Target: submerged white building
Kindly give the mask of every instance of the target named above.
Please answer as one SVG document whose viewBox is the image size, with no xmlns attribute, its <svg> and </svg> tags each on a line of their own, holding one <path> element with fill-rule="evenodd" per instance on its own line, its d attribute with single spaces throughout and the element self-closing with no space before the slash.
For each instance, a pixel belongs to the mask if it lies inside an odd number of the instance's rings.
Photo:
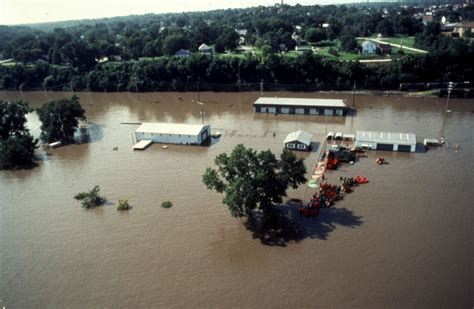
<svg viewBox="0 0 474 309">
<path fill-rule="evenodd" d="M 210 125 L 181 124 L 165 123 L 143 123 L 135 132 L 136 141 L 148 140 L 158 143 L 160 143 L 194 145 L 201 145 L 206 142 L 207 142 L 211 135 Z"/>
<path fill-rule="evenodd" d="M 399 151 L 404 152 L 416 152 L 416 138 L 415 134 L 409 133 L 376 132 L 370 131 L 356 131 L 356 146 L 363 148 L 375 150 Z"/>
<path fill-rule="evenodd" d="M 258 113 L 283 114 L 310 115 L 337 116 L 347 116 L 348 108 L 343 99 L 318 99 L 296 98 L 261 97 L 253 103 L 254 111 Z"/>
<path fill-rule="evenodd" d="M 307 151 L 311 150 L 311 141 L 313 136 L 309 133 L 301 130 L 293 132 L 292 132 L 288 134 L 284 141 L 285 148 L 290 149 Z"/>
</svg>

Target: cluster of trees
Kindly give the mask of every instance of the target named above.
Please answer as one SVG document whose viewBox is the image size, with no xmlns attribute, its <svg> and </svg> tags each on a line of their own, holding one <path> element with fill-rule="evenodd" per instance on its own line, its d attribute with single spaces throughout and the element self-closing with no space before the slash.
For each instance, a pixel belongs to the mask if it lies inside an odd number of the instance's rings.
<svg viewBox="0 0 474 309">
<path fill-rule="evenodd" d="M 46 142 L 60 141 L 63 143 L 71 143 L 74 139 L 74 134 L 79 124 L 80 120 L 85 121 L 86 119 L 85 112 L 79 102 L 79 97 L 74 95 L 68 99 L 67 98 L 51 101 L 44 104 L 36 110 L 40 120 L 42 122 L 41 129 L 41 139 Z"/>
<path fill-rule="evenodd" d="M 26 102 L 21 101 L 7 102 L 0 100 L 0 170 L 5 169 L 28 168 L 34 166 L 34 161 L 35 157 L 34 152 L 38 146 L 38 142 L 30 133 L 26 125 L 27 120 L 26 115 L 32 110 Z"/>
<path fill-rule="evenodd" d="M 81 192 L 75 195 L 74 198 L 75 199 L 81 202 L 81 206 L 86 209 L 89 209 L 94 208 L 103 204 L 107 201 L 106 197 L 100 195 L 100 188 L 97 184 L 94 188 L 87 192 Z M 127 203 L 128 205 L 128 200 Z"/>
<path fill-rule="evenodd" d="M 310 86 L 322 89 L 332 88 L 337 89 L 352 86 L 355 80 L 359 88 L 372 89 L 395 89 L 402 83 L 448 81 L 453 80 L 474 80 L 474 74 L 471 63 L 473 55 L 473 47 L 465 44 L 463 40 L 453 40 L 443 51 L 426 55 L 408 55 L 383 66 L 370 66 L 356 62 L 331 60 L 308 52 L 297 58 L 276 54 L 261 56 L 249 55 L 241 59 L 233 57 L 208 57 L 201 55 L 194 55 L 186 60 L 173 57 L 163 57 L 130 62 L 113 62 L 98 65 L 87 73 L 82 73 L 78 70 L 45 65 L 37 66 L 0 66 L 0 89 L 24 89 L 110 91 L 177 91 L 196 90 L 199 82 L 202 90 L 227 90 L 234 91 L 238 89 L 238 81 L 241 81 L 243 89 L 258 90 L 263 79 L 266 88 L 271 84 L 282 85 L 280 89 L 285 89 L 286 85 Z M 230 88 L 219 88 L 222 84 L 230 85 Z M 444 38 L 435 42 L 445 42 Z"/>
<path fill-rule="evenodd" d="M 261 215 L 266 222 L 275 215 L 276 205 L 282 203 L 287 191 L 290 187 L 294 189 L 307 181 L 305 177 L 306 169 L 302 159 L 298 159 L 291 151 L 284 150 L 279 159 L 269 150 L 258 152 L 250 148 L 245 148 L 241 143 L 234 148 L 230 155 L 223 153 L 214 158 L 218 169 L 207 168 L 202 179 L 207 188 L 224 194 L 223 203 L 227 205 L 232 216 L 237 218 L 246 217 L 253 219 Z"/>
<path fill-rule="evenodd" d="M 386 10 L 379 8 L 336 6 L 300 6 L 277 5 L 269 7 L 176 14 L 147 15 L 139 17 L 126 17 L 100 21 L 68 24 L 55 23 L 34 28 L 0 26 L 0 53 L 3 58 L 13 58 L 18 65 L 0 66 L 0 89 L 21 89 L 116 91 L 191 90 L 197 82 L 212 84 L 235 84 L 239 80 L 246 83 L 258 83 L 262 80 L 269 83 L 334 86 L 351 84 L 355 81 L 363 88 L 396 88 L 400 82 L 446 81 L 448 76 L 458 75 L 458 79 L 472 80 L 472 71 L 465 60 L 474 54 L 472 44 L 465 40 L 448 38 L 441 35 L 440 26 L 437 22 L 425 26 L 412 15 L 420 8 L 393 6 Z M 430 51 L 430 56 L 408 56 L 385 67 L 363 67 L 357 64 L 324 59 L 308 53 L 296 59 L 273 54 L 283 45 L 290 49 L 296 44 L 291 35 L 296 34 L 314 44 L 325 40 L 339 39 L 342 51 L 353 51 L 358 46 L 355 37 L 371 35 L 375 33 L 411 35 L 416 34 L 415 44 Z M 239 37 L 235 29 L 247 29 L 245 39 L 248 44 L 260 47 L 262 55 L 246 55 L 240 59 L 233 57 L 208 57 L 197 54 L 188 59 L 178 59 L 170 56 L 183 47 L 195 51 L 202 42 L 213 44 L 217 52 L 236 49 Z M 472 10 L 469 6 L 455 12 L 456 16 L 464 18 L 472 17 Z M 97 60 L 105 56 L 117 60 L 101 63 Z M 446 63 L 447 67 L 440 69 L 439 62 Z M 409 72 L 403 72 L 410 64 L 413 69 Z M 337 54 L 337 50 L 331 49 L 330 53 Z"/>
<path fill-rule="evenodd" d="M 8 102 L 0 100 L 0 169 L 12 169 L 33 167 L 35 164 L 35 151 L 38 147 L 38 140 L 33 137 L 26 126 L 27 119 L 26 115 L 33 111 L 27 102 L 19 101 L 14 101 Z M 41 139 L 45 142 L 60 141 L 63 143 L 69 143 L 73 141 L 74 134 L 78 126 L 79 120 L 86 120 L 85 113 L 79 103 L 79 97 L 73 96 L 69 99 L 64 99 L 47 102 L 36 110 L 42 123 L 41 128 Z"/>
<path fill-rule="evenodd" d="M 174 54 L 178 49 L 185 48 L 195 52 L 201 43 L 214 44 L 216 51 L 234 50 L 240 38 L 235 29 L 247 29 L 245 37 L 246 43 L 257 47 L 268 46 L 275 50 L 279 50 L 279 44 L 285 44 L 290 50 L 296 44 L 291 35 L 298 34 L 309 41 L 315 43 L 325 39 L 333 40 L 343 35 L 364 36 L 381 33 L 385 36 L 391 36 L 396 33 L 404 35 L 413 35 L 422 31 L 423 25 L 420 20 L 412 16 L 419 8 L 411 7 L 390 6 L 388 11 L 381 8 L 337 6 L 300 6 L 277 5 L 270 7 L 256 7 L 252 8 L 176 14 L 156 14 L 71 23 L 54 23 L 32 27 L 0 27 L 0 54 L 5 58 L 12 58 L 17 62 L 31 63 L 42 61 L 52 64 L 68 65 L 86 70 L 96 64 L 96 58 L 118 56 L 125 60 Z M 467 7 L 457 11 L 451 11 L 453 18 L 470 18 L 473 10 Z M 328 23 L 328 27 L 321 26 Z"/>
</svg>

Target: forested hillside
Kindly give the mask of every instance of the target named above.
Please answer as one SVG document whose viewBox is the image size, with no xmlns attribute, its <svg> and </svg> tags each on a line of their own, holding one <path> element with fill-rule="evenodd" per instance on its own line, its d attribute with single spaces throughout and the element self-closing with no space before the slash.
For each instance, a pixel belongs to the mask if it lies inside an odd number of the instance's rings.
<svg viewBox="0 0 474 309">
<path fill-rule="evenodd" d="M 455 10 L 448 6 L 434 14 L 433 21 L 425 26 L 416 14 L 424 8 L 392 5 L 378 8 L 338 6 L 276 6 L 189 13 L 135 16 L 80 22 L 64 23 L 65 27 L 50 27 L 0 26 L 0 58 L 13 60 L 0 66 L 0 89 L 25 89 L 116 91 L 188 90 L 200 87 L 218 90 L 221 84 L 233 85 L 224 89 L 258 85 L 263 81 L 267 84 L 309 85 L 324 88 L 350 87 L 355 82 L 362 88 L 397 88 L 400 82 L 422 82 L 456 80 L 474 80 L 474 74 L 471 63 L 474 50 L 470 39 L 444 37 L 439 21 L 444 17 L 450 22 L 474 19 L 474 6 L 467 6 Z M 368 37 L 378 34 L 385 37 L 398 36 L 415 36 L 415 46 L 429 51 L 428 55 L 399 54 L 389 65 L 367 65 L 354 61 L 335 60 L 311 51 L 291 56 L 281 51 L 293 50 L 299 39 L 312 44 L 322 44 L 326 41 L 342 41 L 341 48 L 353 49 L 356 37 Z M 213 46 L 216 53 L 212 56 L 199 54 L 196 49 L 203 43 Z M 192 54 L 189 58 L 173 57 L 181 49 L 189 50 Z M 251 51 L 242 50 L 242 45 L 251 46 Z"/>
</svg>

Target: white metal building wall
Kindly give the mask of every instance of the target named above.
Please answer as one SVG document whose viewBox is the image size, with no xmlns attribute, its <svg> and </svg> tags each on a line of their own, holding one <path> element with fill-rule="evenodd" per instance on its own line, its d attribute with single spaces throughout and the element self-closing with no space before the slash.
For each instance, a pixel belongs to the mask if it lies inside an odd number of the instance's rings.
<svg viewBox="0 0 474 309">
<path fill-rule="evenodd" d="M 310 108 L 309 110 L 309 114 L 312 115 L 317 115 L 319 114 L 318 110 L 314 108 Z"/>
<path fill-rule="evenodd" d="M 376 150 L 377 148 L 377 144 L 376 142 L 372 142 L 360 140 L 357 140 L 356 143 L 356 147 L 367 148 L 371 148 L 369 149 Z M 410 152 L 415 152 L 416 150 L 416 145 L 410 145 Z M 393 146 L 393 151 L 398 151 L 399 144 L 394 143 Z M 385 144 L 389 144 L 391 143 L 387 143 Z"/>
<path fill-rule="evenodd" d="M 200 144 L 200 135 L 196 136 L 197 135 L 182 135 L 168 134 L 152 133 L 148 133 L 136 132 L 136 141 L 145 140 L 151 140 L 156 143 L 161 143 L 184 144 Z"/>
</svg>

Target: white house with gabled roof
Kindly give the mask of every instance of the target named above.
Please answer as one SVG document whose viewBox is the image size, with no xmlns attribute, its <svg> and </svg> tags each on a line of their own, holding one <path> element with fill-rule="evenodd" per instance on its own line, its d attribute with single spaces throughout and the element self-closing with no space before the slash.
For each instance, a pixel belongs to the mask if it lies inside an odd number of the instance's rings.
<svg viewBox="0 0 474 309">
<path fill-rule="evenodd" d="M 368 41 L 365 41 L 361 44 L 362 48 L 362 53 L 365 54 L 375 54 L 376 52 L 377 46 L 374 42 L 370 41 L 366 40 Z"/>
<path fill-rule="evenodd" d="M 213 48 L 204 43 L 200 45 L 198 49 L 200 53 L 207 54 L 213 54 L 214 51 Z"/>
</svg>

